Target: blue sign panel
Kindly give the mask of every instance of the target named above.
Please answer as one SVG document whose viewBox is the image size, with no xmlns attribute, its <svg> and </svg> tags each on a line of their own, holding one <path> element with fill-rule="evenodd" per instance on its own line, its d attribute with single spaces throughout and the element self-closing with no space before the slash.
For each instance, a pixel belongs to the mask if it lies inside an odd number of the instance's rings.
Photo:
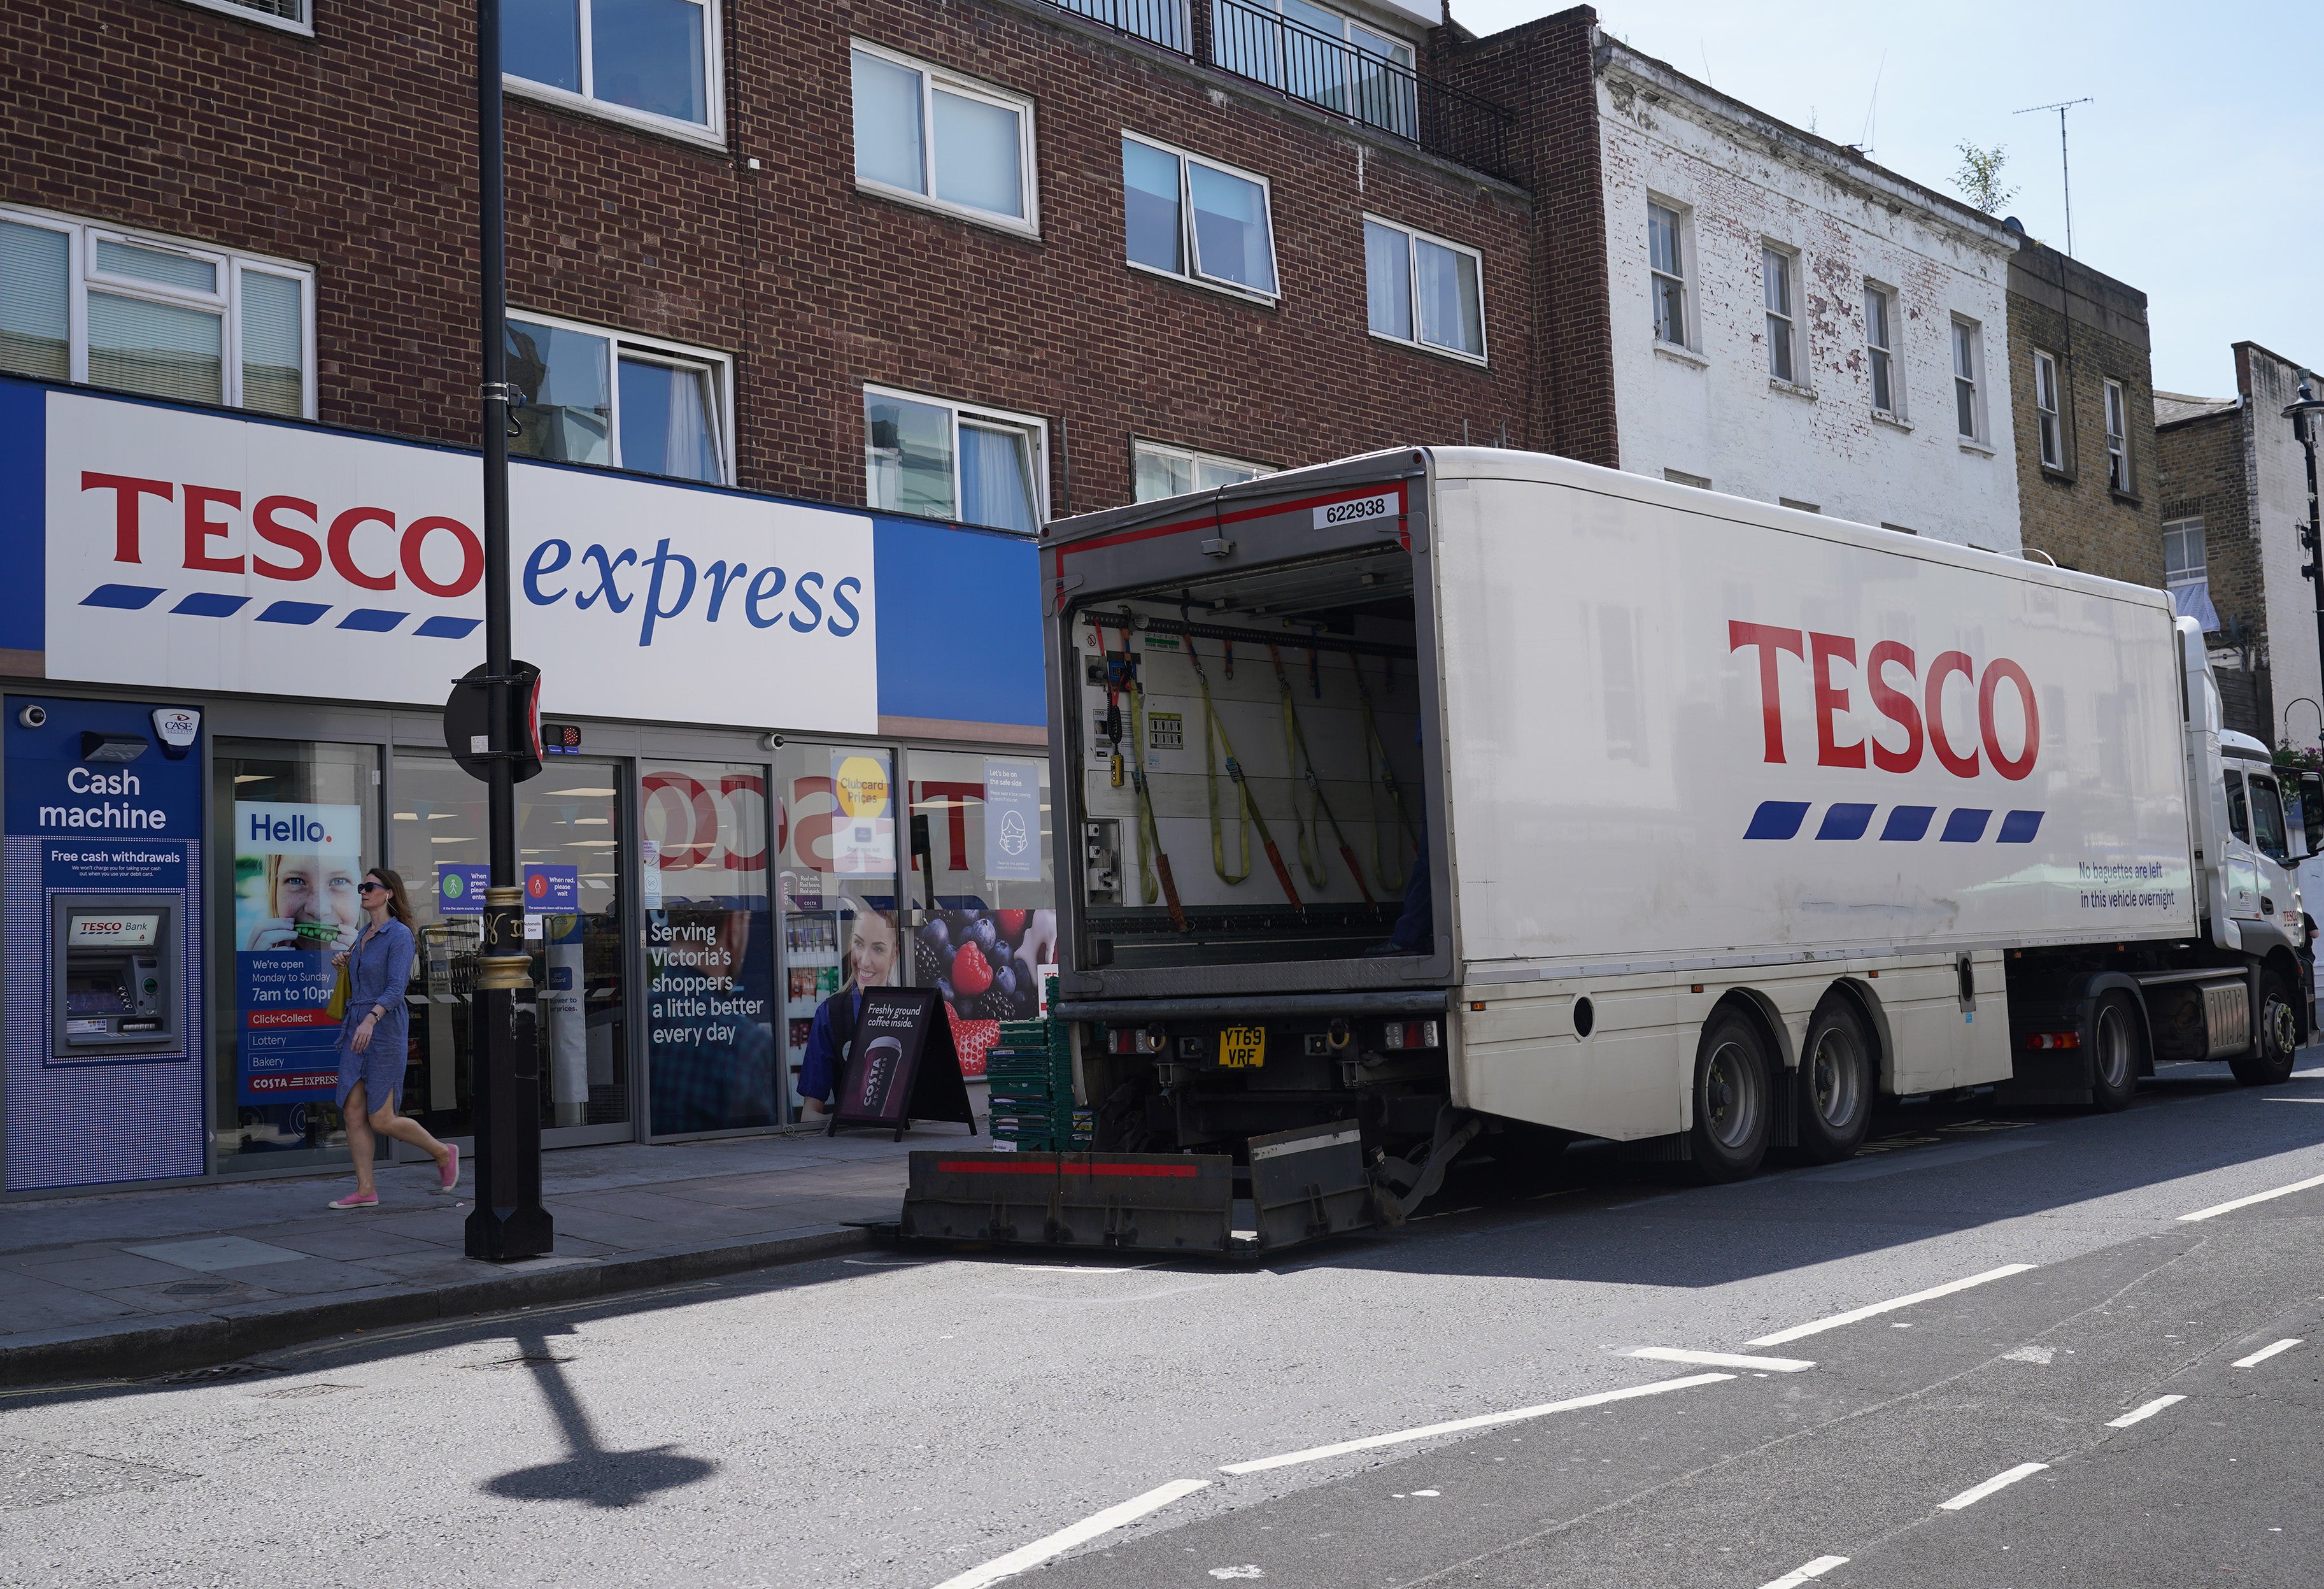
<svg viewBox="0 0 2324 1589">
<path fill-rule="evenodd" d="M 443 916 L 482 915 L 491 870 L 487 864 L 438 863 L 438 911 Z"/>
</svg>

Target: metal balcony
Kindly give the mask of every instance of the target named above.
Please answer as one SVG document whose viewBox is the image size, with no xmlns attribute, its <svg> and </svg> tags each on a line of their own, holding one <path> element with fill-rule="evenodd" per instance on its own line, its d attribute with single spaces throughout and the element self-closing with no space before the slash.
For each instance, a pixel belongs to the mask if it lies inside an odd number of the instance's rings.
<svg viewBox="0 0 2324 1589">
<path fill-rule="evenodd" d="M 1504 180 L 1515 180 L 1508 150 L 1511 116 L 1502 108 L 1420 75 L 1405 58 L 1403 49 L 1380 39 L 1373 47 L 1319 32 L 1286 18 L 1263 0 L 1048 0 L 1058 8 L 1274 90 L 1329 113 L 1403 140 L 1430 152 Z"/>
</svg>

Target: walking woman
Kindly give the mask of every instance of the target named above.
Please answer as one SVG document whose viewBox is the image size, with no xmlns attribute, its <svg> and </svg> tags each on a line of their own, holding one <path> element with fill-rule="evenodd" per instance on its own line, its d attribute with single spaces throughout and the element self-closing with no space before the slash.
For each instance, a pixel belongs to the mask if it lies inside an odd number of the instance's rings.
<svg viewBox="0 0 2324 1589">
<path fill-rule="evenodd" d="M 405 1141 L 428 1152 L 439 1168 L 439 1191 L 449 1193 L 457 1187 L 459 1150 L 438 1141 L 416 1121 L 398 1115 L 395 1105 L 409 1059 L 409 1023 L 405 994 L 417 948 L 404 882 L 396 872 L 380 866 L 368 870 L 358 888 L 367 920 L 352 950 L 341 950 L 333 963 L 349 965 L 350 992 L 337 1047 L 339 1064 L 337 1098 L 354 1159 L 356 1191 L 328 1205 L 337 1209 L 375 1207 L 379 1202 L 374 1175 L 374 1132 Z"/>
</svg>

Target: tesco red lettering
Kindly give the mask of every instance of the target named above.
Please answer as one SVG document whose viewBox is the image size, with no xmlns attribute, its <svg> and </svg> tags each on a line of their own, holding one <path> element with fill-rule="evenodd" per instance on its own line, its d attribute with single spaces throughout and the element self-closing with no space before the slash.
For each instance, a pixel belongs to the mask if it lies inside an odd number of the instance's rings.
<svg viewBox="0 0 2324 1589">
<path fill-rule="evenodd" d="M 1916 653 L 1902 642 L 1884 641 L 1872 644 L 1856 678 L 1869 694 L 1872 709 L 1904 734 L 1901 746 L 1886 744 L 1875 733 L 1841 744 L 1837 716 L 1852 712 L 1850 684 L 1834 677 L 1835 663 L 1856 667 L 1858 645 L 1855 638 L 1730 620 L 1729 651 L 1756 650 L 1765 762 L 1784 763 L 1779 654 L 1786 651 L 1808 663 L 1816 723 L 1818 766 L 1863 768 L 1868 761 L 1881 771 L 1903 774 L 1917 770 L 1925 748 L 1946 771 L 1964 779 L 1977 778 L 1985 762 L 2006 780 L 2022 781 L 2032 773 L 2040 748 L 2039 713 L 2033 684 L 2023 667 L 2008 658 L 1995 658 L 1980 671 L 1973 657 L 1960 650 L 1941 652 L 1932 661 L 1914 697 Z M 1945 696 L 1955 675 L 1974 693 L 1978 738 L 1959 748 L 1946 732 Z M 2022 738 L 2013 754 L 2006 750 L 1996 712 L 1997 697 L 2005 685 L 2014 688 L 2022 713 Z M 1966 723 L 1968 701 L 1960 699 L 1953 721 Z"/>
<path fill-rule="evenodd" d="M 432 596 L 456 597 L 477 587 L 484 570 L 484 550 L 475 532 L 459 522 L 447 517 L 431 516 L 413 521 L 404 531 L 401 550 L 401 566 L 413 585 Z M 426 537 L 438 530 L 452 534 L 460 550 L 461 564 L 458 574 L 449 582 L 438 582 L 429 576 L 423 562 Z"/>
<path fill-rule="evenodd" d="M 141 563 L 140 505 L 143 495 L 154 495 L 165 501 L 174 500 L 175 489 L 173 483 L 84 470 L 81 479 L 81 490 L 113 489 L 116 494 L 115 525 L 116 541 L 115 562 Z"/>
<path fill-rule="evenodd" d="M 276 495 L 262 498 L 252 510 L 253 526 L 261 539 L 294 555 L 299 560 L 290 567 L 272 562 L 254 553 L 250 561 L 254 573 L 279 580 L 296 581 L 309 578 L 320 570 L 323 551 L 314 534 L 281 522 L 279 514 L 288 510 L 303 515 L 312 523 L 320 523 L 317 504 L 290 496 Z"/>
<path fill-rule="evenodd" d="M 373 575 L 359 568 L 354 559 L 351 540 L 354 531 L 364 523 L 377 522 L 392 531 L 396 526 L 393 513 L 377 507 L 357 507 L 347 510 L 336 517 L 327 531 L 327 546 L 333 568 L 350 583 L 363 588 L 385 591 L 394 588 L 395 577 L 392 570 L 384 575 Z"/>
<path fill-rule="evenodd" d="M 239 574 L 244 570 L 244 559 L 239 555 L 229 557 L 212 556 L 208 550 L 208 541 L 233 534 L 233 525 L 209 517 L 209 509 L 215 505 L 238 509 L 242 503 L 240 492 L 188 484 L 184 493 L 184 566 L 188 570 Z"/>
</svg>

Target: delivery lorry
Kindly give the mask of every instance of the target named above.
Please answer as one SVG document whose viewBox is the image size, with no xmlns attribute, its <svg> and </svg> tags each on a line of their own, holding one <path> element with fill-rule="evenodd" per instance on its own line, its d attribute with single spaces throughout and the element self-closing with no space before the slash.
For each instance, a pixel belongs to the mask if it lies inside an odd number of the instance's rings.
<svg viewBox="0 0 2324 1589">
<path fill-rule="evenodd" d="M 1834 1161 L 1862 1144 L 1876 1101 L 1998 1089 L 2015 1100 L 2120 1109 L 2158 1062 L 2226 1059 L 2246 1084 L 2281 1082 L 2312 1021 L 2296 864 L 2315 849 L 2319 790 L 2279 773 L 2265 745 L 2226 730 L 2200 629 L 2161 591 L 1556 458 L 1492 448 L 1403 448 L 1053 523 L 1042 539 L 1062 969 L 1054 1014 L 1072 1024 L 1100 1157 L 1194 1156 L 1266 1210 L 1310 1192 L 1294 1233 L 1360 1224 L 1346 1167 L 1360 1164 L 1374 1218 L 1408 1214 L 1480 1136 L 1498 1158 L 1603 1138 L 1715 1180 L 1749 1176 L 1769 1156 Z M 1341 1169 L 1269 1199 L 1270 1159 L 1317 1166 L 1330 1145 Z M 1140 1175 L 1125 1174 L 1104 1224 L 1126 1231 Z"/>
</svg>

